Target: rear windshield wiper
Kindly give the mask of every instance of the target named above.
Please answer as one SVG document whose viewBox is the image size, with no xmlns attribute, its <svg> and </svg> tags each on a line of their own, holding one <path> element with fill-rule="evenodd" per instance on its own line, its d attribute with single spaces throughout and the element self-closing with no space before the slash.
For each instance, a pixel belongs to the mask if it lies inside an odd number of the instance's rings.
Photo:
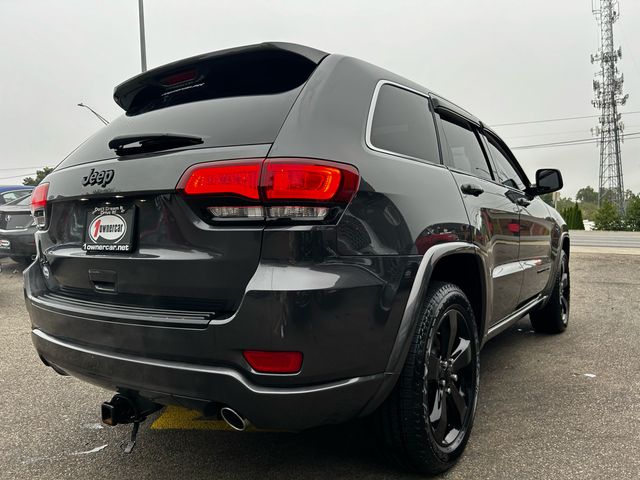
<svg viewBox="0 0 640 480">
<path fill-rule="evenodd" d="M 139 134 L 118 136 L 112 139 L 108 144 L 109 148 L 115 151 L 118 156 L 132 155 L 171 149 L 187 146 L 200 144 L 204 143 L 201 137 L 180 134 L 162 133 L 152 134 Z"/>
</svg>

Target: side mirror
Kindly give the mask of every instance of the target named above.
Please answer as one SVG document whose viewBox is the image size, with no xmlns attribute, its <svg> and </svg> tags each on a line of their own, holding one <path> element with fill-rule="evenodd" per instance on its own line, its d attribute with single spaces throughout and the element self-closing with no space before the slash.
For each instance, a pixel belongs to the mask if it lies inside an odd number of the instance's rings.
<svg viewBox="0 0 640 480">
<path fill-rule="evenodd" d="M 526 192 L 530 195 L 540 195 L 554 192 L 563 188 L 563 180 L 560 171 L 556 169 L 541 169 L 536 171 L 536 185 L 528 188 Z"/>
</svg>

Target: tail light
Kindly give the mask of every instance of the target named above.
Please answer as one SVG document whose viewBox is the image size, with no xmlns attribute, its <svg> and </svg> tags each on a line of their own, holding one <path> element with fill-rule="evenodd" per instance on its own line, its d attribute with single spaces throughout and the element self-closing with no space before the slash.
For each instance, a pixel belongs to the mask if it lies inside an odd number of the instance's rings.
<svg viewBox="0 0 640 480">
<path fill-rule="evenodd" d="M 206 194 L 226 195 L 243 197 L 255 200 L 259 200 L 259 185 L 261 169 L 261 162 L 220 162 L 216 164 L 197 167 L 192 170 L 184 186 L 185 193 L 189 195 Z"/>
<path fill-rule="evenodd" d="M 30 208 L 35 224 L 41 229 L 46 227 L 46 211 L 49 183 L 41 183 L 32 191 Z"/>
<path fill-rule="evenodd" d="M 265 351 L 244 351 L 243 356 L 252 368 L 254 370 L 261 373 L 269 373 L 290 374 L 300 372 L 303 358 L 302 352 Z"/>
<path fill-rule="evenodd" d="M 350 165 L 322 160 L 297 158 L 278 158 L 276 159 L 255 159 L 219 162 L 195 165 L 186 171 L 178 184 L 178 189 L 183 189 L 186 195 L 206 195 L 208 200 L 212 195 L 216 197 L 215 204 L 205 207 L 214 219 L 231 220 L 287 219 L 297 221 L 321 221 L 327 219 L 334 207 L 345 207 L 351 200 L 357 191 L 360 177 L 356 168 Z"/>
</svg>

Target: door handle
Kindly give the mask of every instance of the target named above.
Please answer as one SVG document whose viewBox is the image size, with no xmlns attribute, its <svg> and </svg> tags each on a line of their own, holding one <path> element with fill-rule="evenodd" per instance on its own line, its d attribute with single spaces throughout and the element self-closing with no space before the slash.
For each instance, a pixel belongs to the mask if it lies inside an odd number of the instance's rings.
<svg viewBox="0 0 640 480">
<path fill-rule="evenodd" d="M 463 184 L 461 187 L 461 191 L 465 194 L 476 196 L 476 197 L 484 193 L 484 189 L 480 186 L 476 184 Z"/>
<path fill-rule="evenodd" d="M 529 206 L 531 202 L 527 200 L 523 197 L 520 197 L 516 199 L 516 204 L 523 207 Z"/>
</svg>

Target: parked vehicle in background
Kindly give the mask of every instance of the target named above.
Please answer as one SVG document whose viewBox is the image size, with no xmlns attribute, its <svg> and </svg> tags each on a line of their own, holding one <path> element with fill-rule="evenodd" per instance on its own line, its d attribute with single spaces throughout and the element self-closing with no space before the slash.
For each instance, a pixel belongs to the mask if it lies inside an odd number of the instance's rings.
<svg viewBox="0 0 640 480">
<path fill-rule="evenodd" d="M 532 184 L 503 140 L 476 117 L 422 86 L 360 60 L 293 44 L 268 43 L 201 55 L 147 71 L 117 86 L 113 98 L 127 113 L 98 132 L 67 157 L 33 192 L 32 208 L 37 224 L 38 259 L 25 271 L 25 293 L 36 351 L 47 366 L 120 393 L 103 406 L 103 420 L 109 424 L 138 421 L 161 405 L 177 404 L 199 409 L 242 431 L 249 422 L 259 427 L 297 430 L 371 416 L 375 421 L 386 452 L 405 467 L 431 474 L 453 466 L 469 439 L 477 404 L 481 345 L 528 313 L 536 331 L 559 333 L 566 329 L 569 313 L 569 237 L 563 218 L 537 196 L 561 189 L 562 177 L 556 169 L 539 170 Z"/>
<path fill-rule="evenodd" d="M 0 207 L 0 256 L 9 257 L 24 266 L 28 265 L 36 255 L 35 236 L 36 226 L 30 210 L 31 197 L 30 192 L 28 195 L 1 206 Z"/>
<path fill-rule="evenodd" d="M 33 191 L 33 187 L 25 186 L 0 186 L 0 205 L 3 205 L 24 197 L 28 195 Z"/>
</svg>

